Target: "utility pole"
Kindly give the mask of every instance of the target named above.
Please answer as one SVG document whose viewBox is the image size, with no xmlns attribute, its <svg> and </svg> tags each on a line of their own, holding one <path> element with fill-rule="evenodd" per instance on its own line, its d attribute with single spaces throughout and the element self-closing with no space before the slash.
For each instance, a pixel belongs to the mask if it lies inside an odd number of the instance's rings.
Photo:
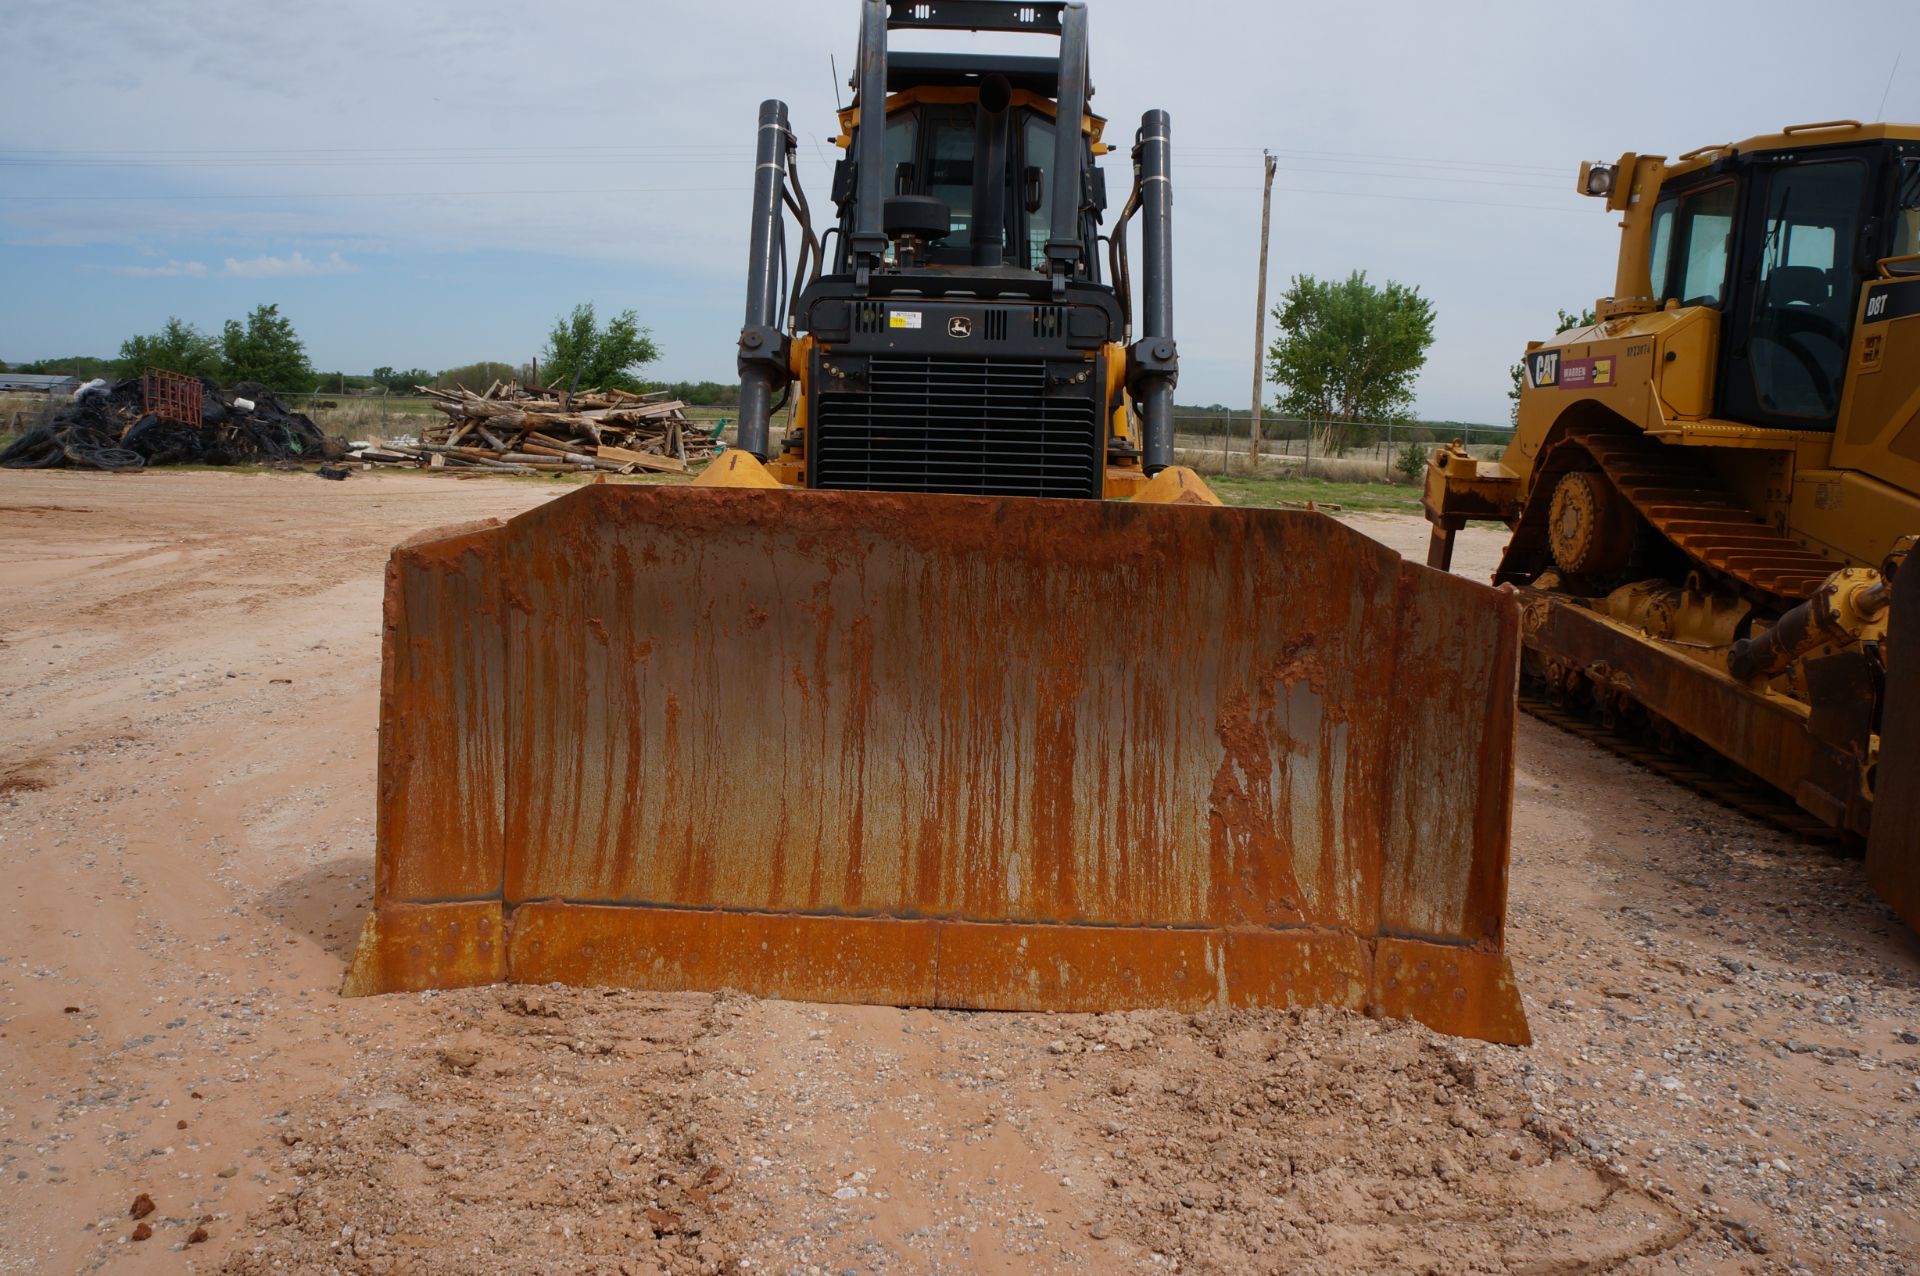
<svg viewBox="0 0 1920 1276">
<path fill-rule="evenodd" d="M 1260 451 L 1264 361 L 1264 324 L 1266 309 L 1271 196 L 1277 161 L 1270 153 L 1263 149 L 1264 182 L 1257 291 L 1255 349 L 1252 389 L 1249 460 L 1249 472 L 1256 470 Z"/>
</svg>

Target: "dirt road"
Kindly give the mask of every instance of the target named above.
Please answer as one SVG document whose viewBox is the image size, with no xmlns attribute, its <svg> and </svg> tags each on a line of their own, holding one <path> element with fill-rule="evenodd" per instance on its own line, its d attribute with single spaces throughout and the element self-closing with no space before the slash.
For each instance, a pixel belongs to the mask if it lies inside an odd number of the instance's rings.
<svg viewBox="0 0 1920 1276">
<path fill-rule="evenodd" d="M 1809 850 L 1528 719 L 1522 725 L 1510 942 L 1538 1044 L 1503 1050 L 1341 1014 L 975 1015 L 588 990 L 502 989 L 343 1001 L 334 994 L 369 893 L 380 572 L 388 546 L 422 527 L 527 509 L 554 488 L 382 474 L 329 485 L 301 475 L 155 474 L 132 478 L 7 473 L 0 488 L 0 888 L 0 1271 L 468 1272 L 842 1271 L 1899 1272 L 1920 1267 L 1920 946 L 1865 889 L 1858 863 Z M 1418 520 L 1374 515 L 1355 522 L 1406 552 L 1425 540 Z M 1468 533 L 1460 568 L 1484 573 L 1497 541 Z"/>
</svg>

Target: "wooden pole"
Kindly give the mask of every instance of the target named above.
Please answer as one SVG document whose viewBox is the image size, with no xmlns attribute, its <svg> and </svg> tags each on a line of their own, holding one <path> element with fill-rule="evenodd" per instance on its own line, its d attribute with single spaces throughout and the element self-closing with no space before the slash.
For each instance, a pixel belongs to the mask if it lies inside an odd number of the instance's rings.
<svg viewBox="0 0 1920 1276">
<path fill-rule="evenodd" d="M 1264 324 L 1266 309 L 1271 197 L 1277 162 L 1273 156 L 1263 149 L 1264 183 L 1257 288 L 1256 323 L 1249 449 L 1249 473 L 1256 472 L 1260 454 L 1264 361 Z"/>
</svg>

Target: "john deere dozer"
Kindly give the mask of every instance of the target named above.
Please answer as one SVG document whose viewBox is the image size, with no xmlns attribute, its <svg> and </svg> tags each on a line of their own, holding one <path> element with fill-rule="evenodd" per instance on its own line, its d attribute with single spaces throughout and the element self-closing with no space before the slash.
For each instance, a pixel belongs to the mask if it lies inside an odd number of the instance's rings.
<svg viewBox="0 0 1920 1276">
<path fill-rule="evenodd" d="M 1320 513 L 1228 509 L 1175 457 L 1169 122 L 1148 111 L 1132 146 L 1132 183 L 1111 236 L 1103 238 L 1105 121 L 1089 112 L 1086 10 L 1077 3 L 864 3 L 852 106 L 842 112 L 833 227 L 816 236 L 783 103 L 760 107 L 738 443 L 689 487 L 592 485 L 504 523 L 442 530 L 396 549 L 388 572 L 375 904 L 346 986 L 361 993 L 514 979 L 946 1007 L 1057 1010 L 1325 1003 L 1417 1018 L 1451 1032 L 1524 1042 L 1528 1032 L 1503 945 L 1518 643 L 1518 610 L 1505 594 L 1413 564 Z M 896 28 L 1032 32 L 1058 42 L 1056 56 L 893 53 Z M 1138 337 L 1126 227 L 1138 217 L 1143 244 Z M 792 416 L 776 449 L 770 419 L 783 402 Z M 788 211 L 799 224 L 787 290 Z"/>
<path fill-rule="evenodd" d="M 1837 121 L 1692 151 L 1674 160 L 1635 154 L 1580 169 L 1579 188 L 1623 216 L 1615 294 L 1597 302 L 1597 322 L 1528 346 L 1516 437 L 1500 462 L 1476 460 L 1455 447 L 1434 455 L 1425 486 L 1435 565 L 1446 566 L 1454 533 L 1471 518 L 1504 521 L 1513 533 L 1495 579 L 1521 591 L 1528 677 L 1565 712 L 1580 713 L 1682 759 L 1720 756 L 1733 770 L 1723 777 L 1687 762 L 1689 772 L 1776 789 L 1776 822 L 1866 842 L 1869 878 L 1909 923 L 1920 927 L 1920 570 L 1907 565 L 1920 525 L 1920 127 Z"/>
</svg>

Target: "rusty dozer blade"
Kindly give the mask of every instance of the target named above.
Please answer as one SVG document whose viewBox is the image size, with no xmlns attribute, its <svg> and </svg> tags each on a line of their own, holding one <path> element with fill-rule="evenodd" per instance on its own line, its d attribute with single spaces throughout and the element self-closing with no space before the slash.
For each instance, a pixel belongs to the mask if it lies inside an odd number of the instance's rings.
<svg viewBox="0 0 1920 1276">
<path fill-rule="evenodd" d="M 1518 608 L 1504 593 L 1416 565 L 1321 513 L 1032 499 L 592 485 L 501 524 L 445 530 L 400 546 L 387 571 L 375 905 L 345 986 L 353 994 L 514 981 L 741 991 L 797 999 L 983 1009 L 1082 1011 L 1323 1003 L 1417 1019 L 1446 1032 L 1525 1043 L 1528 1029 L 1503 945 L 1518 652 Z"/>
</svg>

